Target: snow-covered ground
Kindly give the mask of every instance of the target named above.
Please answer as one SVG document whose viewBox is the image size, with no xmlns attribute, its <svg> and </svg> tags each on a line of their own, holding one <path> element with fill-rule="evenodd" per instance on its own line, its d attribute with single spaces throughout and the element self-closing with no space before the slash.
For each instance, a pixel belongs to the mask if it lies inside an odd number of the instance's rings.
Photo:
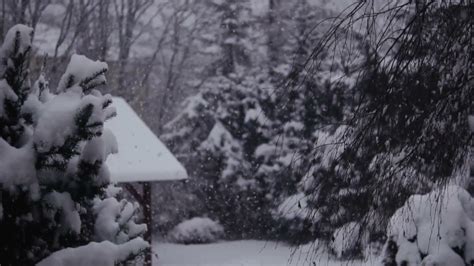
<svg viewBox="0 0 474 266">
<path fill-rule="evenodd" d="M 364 266 L 375 265 L 375 263 L 358 261 L 350 262 L 331 259 L 326 255 L 317 256 L 313 262 L 305 252 L 301 250 L 295 250 L 295 248 L 282 243 L 268 241 L 246 240 L 208 244 L 192 245 L 187 245 L 167 243 L 155 243 L 153 247 L 155 255 L 159 256 L 154 258 L 154 266 L 239 266 L 284 266 L 288 265 L 295 266 L 314 265 L 328 266 L 345 265 Z"/>
</svg>

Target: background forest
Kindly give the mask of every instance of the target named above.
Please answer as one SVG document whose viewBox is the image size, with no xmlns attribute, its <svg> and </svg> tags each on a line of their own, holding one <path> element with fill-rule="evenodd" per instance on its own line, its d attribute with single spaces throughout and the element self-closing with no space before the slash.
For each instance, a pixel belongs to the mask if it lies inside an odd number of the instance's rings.
<svg viewBox="0 0 474 266">
<path fill-rule="evenodd" d="M 109 63 L 107 92 L 126 99 L 187 169 L 190 179 L 183 183 L 155 185 L 153 189 L 155 235 L 165 240 L 188 243 L 209 242 L 215 238 L 280 240 L 294 244 L 310 244 L 327 247 L 338 258 L 361 258 L 384 250 L 387 264 L 395 262 L 396 255 L 411 258 L 389 228 L 396 228 L 392 218 L 412 195 L 441 191 L 447 184 L 465 188 L 467 197 L 473 193 L 471 148 L 472 138 L 468 116 L 473 113 L 472 71 L 472 4 L 468 1 L 428 1 L 230 0 L 104 0 L 67 0 L 17 1 L 1 0 L 0 39 L 3 43 L 7 29 L 18 23 L 27 24 L 34 28 L 31 73 L 35 77 L 47 68 L 49 84 L 57 85 L 71 55 L 76 53 Z M 181 235 L 178 225 L 195 217 L 208 218 L 216 223 L 210 237 Z M 449 245 L 468 262 L 466 244 L 457 250 Z M 431 252 L 420 248 L 421 260 Z"/>
</svg>

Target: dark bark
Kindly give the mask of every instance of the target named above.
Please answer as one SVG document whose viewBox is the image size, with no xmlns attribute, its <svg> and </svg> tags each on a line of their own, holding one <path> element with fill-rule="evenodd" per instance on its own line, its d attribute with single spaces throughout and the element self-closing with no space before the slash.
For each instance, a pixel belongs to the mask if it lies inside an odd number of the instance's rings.
<svg viewBox="0 0 474 266">
<path fill-rule="evenodd" d="M 151 206 L 152 202 L 151 197 L 151 187 L 152 187 L 150 182 L 144 182 L 143 185 L 143 205 L 142 203 L 145 224 L 146 224 L 148 229 L 144 236 L 144 239 L 152 245 L 152 235 L 151 231 L 152 227 L 152 219 Z M 151 248 L 146 251 L 145 256 L 144 265 L 149 266 L 153 265 L 152 264 L 152 252 Z"/>
</svg>

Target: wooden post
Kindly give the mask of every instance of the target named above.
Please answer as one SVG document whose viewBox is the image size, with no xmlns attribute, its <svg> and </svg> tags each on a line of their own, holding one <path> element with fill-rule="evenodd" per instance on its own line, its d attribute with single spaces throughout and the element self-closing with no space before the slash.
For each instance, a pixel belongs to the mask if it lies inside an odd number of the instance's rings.
<svg viewBox="0 0 474 266">
<path fill-rule="evenodd" d="M 152 212 L 151 208 L 152 204 L 151 195 L 151 182 L 142 182 L 143 194 L 141 195 L 132 185 L 127 183 L 123 184 L 123 185 L 130 193 L 139 203 L 143 207 L 143 211 L 144 221 L 147 226 L 147 231 L 144 235 L 144 240 L 152 245 Z M 152 266 L 152 247 L 145 252 L 144 266 Z"/>
<path fill-rule="evenodd" d="M 143 208 L 144 220 L 147 226 L 147 231 L 144 236 L 145 240 L 150 243 L 151 247 L 153 245 L 152 240 L 152 222 L 151 203 L 152 205 L 151 196 L 151 183 L 149 182 L 143 182 Z M 151 266 L 152 264 L 152 247 L 146 251 L 145 256 L 144 265 L 147 266 Z"/>
</svg>

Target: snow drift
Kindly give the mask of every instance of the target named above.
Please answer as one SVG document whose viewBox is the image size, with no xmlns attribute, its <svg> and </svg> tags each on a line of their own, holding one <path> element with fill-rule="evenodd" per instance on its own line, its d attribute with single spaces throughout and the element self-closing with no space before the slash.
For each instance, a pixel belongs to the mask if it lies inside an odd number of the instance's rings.
<svg viewBox="0 0 474 266">
<path fill-rule="evenodd" d="M 385 257 L 383 261 L 386 265 L 395 263 L 399 265 L 448 265 L 472 265 L 474 261 L 474 200 L 466 190 L 457 186 L 447 186 L 433 191 L 428 194 L 411 196 L 402 207 L 395 212 L 390 221 L 388 228 L 388 240 L 385 247 Z"/>
</svg>

